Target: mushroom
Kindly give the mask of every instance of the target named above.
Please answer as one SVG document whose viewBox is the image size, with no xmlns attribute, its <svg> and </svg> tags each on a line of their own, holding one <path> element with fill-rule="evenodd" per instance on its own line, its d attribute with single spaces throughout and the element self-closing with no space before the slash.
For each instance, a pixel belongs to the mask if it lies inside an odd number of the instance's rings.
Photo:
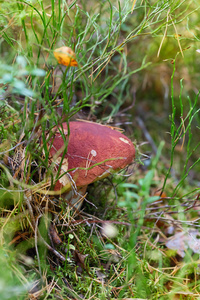
<svg viewBox="0 0 200 300">
<path fill-rule="evenodd" d="M 71 204 L 75 204 L 81 196 L 85 194 L 87 186 L 92 183 L 124 168 L 132 162 L 135 156 L 135 149 L 130 139 L 121 133 L 107 126 L 90 122 L 75 121 L 73 122 L 69 122 L 70 133 L 68 138 L 65 142 L 61 133 L 62 131 L 66 137 L 68 134 L 68 123 L 62 123 L 62 129 L 56 129 L 51 144 L 49 151 L 50 159 L 55 165 L 56 169 L 58 170 L 60 164 L 62 164 L 58 179 L 55 184 L 54 191 L 62 191 L 63 186 L 65 191 L 65 192 L 71 190 L 77 196 L 71 200 Z M 66 146 L 66 141 L 68 142 L 66 154 L 63 156 L 63 151 Z"/>
<path fill-rule="evenodd" d="M 72 49 L 66 46 L 64 46 L 59 48 L 58 48 L 53 51 L 54 56 L 56 59 L 59 65 L 56 67 L 55 68 L 53 72 L 53 80 L 52 93 L 56 94 L 58 92 L 61 85 L 64 80 L 63 75 L 67 76 L 66 72 L 66 68 L 73 67 L 77 67 L 78 65 L 77 61 L 76 60 L 76 55 Z"/>
</svg>

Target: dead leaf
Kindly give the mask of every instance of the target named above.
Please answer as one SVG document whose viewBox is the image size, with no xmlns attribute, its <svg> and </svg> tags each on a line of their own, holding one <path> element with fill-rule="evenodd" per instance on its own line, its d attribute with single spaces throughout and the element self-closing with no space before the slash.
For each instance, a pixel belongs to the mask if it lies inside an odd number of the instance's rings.
<svg viewBox="0 0 200 300">
<path fill-rule="evenodd" d="M 49 231 L 49 233 L 54 243 L 58 245 L 62 244 L 62 241 L 59 236 L 56 229 L 53 224 L 50 224 Z"/>
<path fill-rule="evenodd" d="M 76 60 L 76 56 L 72 49 L 68 47 L 64 46 L 65 47 L 61 47 L 54 50 L 53 53 L 59 64 L 61 64 L 67 66 L 72 66 L 76 67 L 78 65 Z"/>
<path fill-rule="evenodd" d="M 77 265 L 85 269 L 86 269 L 85 260 L 88 255 L 89 254 L 85 254 L 85 255 L 80 253 L 78 250 L 74 250 L 74 258 L 76 262 Z"/>
<path fill-rule="evenodd" d="M 62 159 L 62 157 L 57 157 L 57 159 L 55 161 L 56 166 L 59 166 L 62 160 L 62 166 L 62 167 L 60 171 L 60 175 L 64 175 L 59 178 L 59 182 L 64 186 L 68 185 L 70 182 L 67 172 L 68 170 L 68 158 L 64 158 Z"/>
<path fill-rule="evenodd" d="M 177 250 L 177 254 L 183 257 L 185 256 L 185 252 L 188 248 L 192 250 L 195 253 L 199 253 L 200 255 L 200 238 L 200 234 L 198 230 L 190 230 L 187 232 L 177 232 L 174 236 L 169 239 L 168 240 L 165 244 L 167 247 L 168 248 L 173 250 Z"/>
</svg>

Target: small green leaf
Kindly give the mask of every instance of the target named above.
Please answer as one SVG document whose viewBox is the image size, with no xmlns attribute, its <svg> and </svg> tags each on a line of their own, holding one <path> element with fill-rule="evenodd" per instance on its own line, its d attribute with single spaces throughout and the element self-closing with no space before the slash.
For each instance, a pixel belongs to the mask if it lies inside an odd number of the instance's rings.
<svg viewBox="0 0 200 300">
<path fill-rule="evenodd" d="M 147 203 L 151 203 L 156 201 L 160 199 L 160 197 L 158 196 L 151 196 L 153 197 L 149 197 L 146 201 Z"/>
<path fill-rule="evenodd" d="M 110 244 L 107 244 L 103 247 L 106 249 L 110 249 L 114 250 L 115 248 L 113 244 L 109 243 Z"/>
<path fill-rule="evenodd" d="M 42 77 L 45 76 L 46 72 L 42 69 L 36 68 L 37 69 L 32 69 L 34 70 L 30 71 L 30 74 L 34 76 L 38 76 Z"/>
</svg>

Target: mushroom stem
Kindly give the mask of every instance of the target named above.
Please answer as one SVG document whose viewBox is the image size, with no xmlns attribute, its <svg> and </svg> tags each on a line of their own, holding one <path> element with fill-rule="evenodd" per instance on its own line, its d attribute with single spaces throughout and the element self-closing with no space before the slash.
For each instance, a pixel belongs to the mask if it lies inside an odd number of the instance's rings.
<svg viewBox="0 0 200 300">
<path fill-rule="evenodd" d="M 84 186 L 82 187 L 77 189 L 77 191 L 76 192 L 73 188 L 71 191 L 67 192 L 66 193 L 62 195 L 62 198 L 66 200 L 66 201 L 69 205 L 71 207 L 75 208 L 79 211 L 85 198 L 87 187 L 88 186 Z"/>
</svg>

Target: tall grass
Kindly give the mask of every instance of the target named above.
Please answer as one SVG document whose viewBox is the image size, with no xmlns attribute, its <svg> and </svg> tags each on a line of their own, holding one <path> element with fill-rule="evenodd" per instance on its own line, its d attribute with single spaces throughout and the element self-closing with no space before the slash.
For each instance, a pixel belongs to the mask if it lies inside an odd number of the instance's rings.
<svg viewBox="0 0 200 300">
<path fill-rule="evenodd" d="M 173 196 L 176 196 L 178 192 L 184 185 L 188 183 L 187 179 L 190 172 L 199 162 L 199 159 L 193 162 L 190 161 L 191 156 L 199 151 L 200 142 L 196 141 L 195 144 L 195 148 L 191 143 L 193 136 L 193 132 L 195 127 L 194 123 L 198 122 L 198 114 L 200 110 L 198 107 L 199 92 L 194 96 L 194 100 L 188 96 L 187 100 L 189 104 L 189 112 L 184 111 L 184 106 L 182 97 L 183 85 L 183 79 L 181 79 L 180 84 L 180 88 L 179 103 L 176 103 L 174 96 L 174 86 L 173 82 L 174 76 L 176 69 L 176 59 L 174 63 L 173 73 L 171 79 L 171 91 L 172 109 L 172 113 L 170 117 L 171 125 L 171 153 L 170 166 L 166 175 L 165 180 L 163 186 L 163 190 L 164 190 L 167 180 L 168 179 L 173 166 L 175 149 L 177 145 L 181 143 L 181 151 L 184 151 L 184 146 L 186 146 L 186 153 L 183 159 L 184 161 L 182 171 L 180 175 L 179 181 L 173 191 Z M 180 107 L 180 121 L 177 127 L 176 123 L 177 117 L 177 106 Z M 194 188 L 189 192 L 193 193 L 198 191 L 198 189 Z"/>
</svg>

